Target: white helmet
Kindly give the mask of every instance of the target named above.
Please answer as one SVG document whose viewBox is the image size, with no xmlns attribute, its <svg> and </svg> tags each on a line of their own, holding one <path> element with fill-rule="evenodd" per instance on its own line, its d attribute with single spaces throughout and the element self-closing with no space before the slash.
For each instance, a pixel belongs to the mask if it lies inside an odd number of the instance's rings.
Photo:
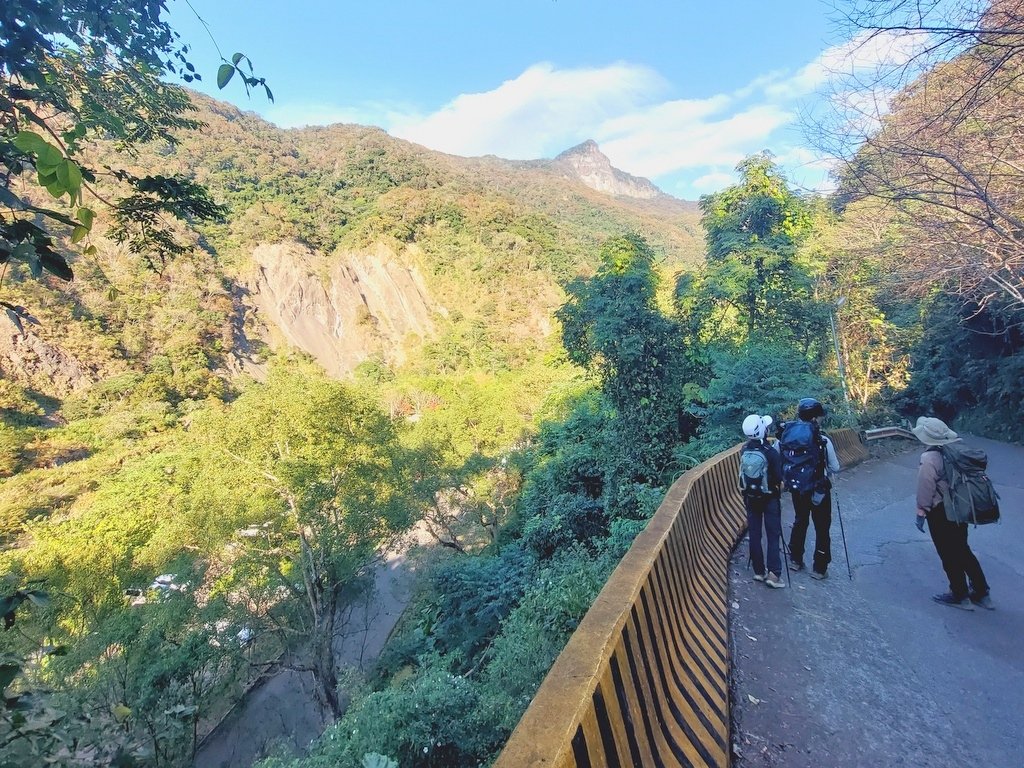
<svg viewBox="0 0 1024 768">
<path fill-rule="evenodd" d="M 768 415 L 761 416 L 756 414 L 751 414 L 744 419 L 742 427 L 745 436 L 755 439 L 764 439 L 768 429 L 773 423 L 772 417 Z"/>
</svg>

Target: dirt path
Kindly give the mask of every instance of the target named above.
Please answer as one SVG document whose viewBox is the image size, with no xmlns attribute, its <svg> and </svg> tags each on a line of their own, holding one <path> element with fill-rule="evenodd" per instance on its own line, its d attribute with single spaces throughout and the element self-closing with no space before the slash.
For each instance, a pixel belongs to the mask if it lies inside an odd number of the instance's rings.
<svg viewBox="0 0 1024 768">
<path fill-rule="evenodd" d="M 271 748 L 301 754 L 322 731 L 325 724 L 316 702 L 311 674 L 283 670 L 268 678 L 251 691 L 202 743 L 194 764 L 196 768 L 247 768 L 266 755 Z M 348 631 L 334 644 L 339 667 L 348 666 L 363 669 L 377 658 L 408 601 L 414 577 L 414 567 L 407 555 L 411 548 L 429 542 L 424 530 L 414 529 L 410 537 L 400 546 L 387 554 L 374 573 L 374 589 L 367 600 L 346 610 L 344 618 Z"/>
</svg>

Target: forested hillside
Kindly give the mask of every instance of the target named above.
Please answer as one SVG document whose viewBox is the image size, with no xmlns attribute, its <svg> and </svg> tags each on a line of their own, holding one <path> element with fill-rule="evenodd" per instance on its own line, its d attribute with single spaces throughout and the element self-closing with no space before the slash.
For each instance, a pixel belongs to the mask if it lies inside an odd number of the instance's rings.
<svg viewBox="0 0 1024 768">
<path fill-rule="evenodd" d="M 374 753 L 410 766 L 479 765 L 496 756 L 559 650 L 677 475 L 739 439 L 739 424 L 749 411 L 789 417 L 798 398 L 812 393 L 827 404 L 831 425 L 870 426 L 934 412 L 962 427 L 1008 438 L 1022 405 L 1019 106 L 1017 38 L 1024 20 L 998 2 L 982 20 L 992 31 L 906 85 L 885 116 L 844 155 L 831 197 L 796 194 L 769 151 L 741 161 L 733 185 L 689 205 L 610 168 L 588 143 L 553 161 L 450 157 L 354 124 L 291 131 L 158 80 L 179 50 L 158 17 L 140 16 L 131 0 L 115 0 L 103 13 L 132 23 L 101 25 L 72 9 L 40 39 L 4 46 L 0 301 L 0 535 L 3 539 L 0 749 L 9 764 L 189 765 L 203 736 L 257 676 L 280 665 L 309 671 L 329 728 L 308 757 L 274 756 L 266 765 L 361 765 Z M 333 648 L 377 558 L 417 523 L 432 536 L 410 603 L 372 674 L 339 669 Z M 110 53 L 89 48 L 106 35 L 117 50 L 118 78 L 110 78 Z"/>
<path fill-rule="evenodd" d="M 315 671 L 322 707 L 334 718 L 341 708 L 332 644 L 344 628 L 334 623 L 378 553 L 419 519 L 448 551 L 468 555 L 492 544 L 510 518 L 522 476 L 509 453 L 527 445 L 542 413 L 586 386 L 561 352 L 552 311 L 562 303 L 566 281 L 597 270 L 599 244 L 616 232 L 641 231 L 659 248 L 658 267 L 666 276 L 701 257 L 696 207 L 664 196 L 654 200 L 615 197 L 585 186 L 561 165 L 447 157 L 358 125 L 288 131 L 195 94 L 171 102 L 167 133 L 119 143 L 101 131 L 62 146 L 81 169 L 118 168 L 123 177 L 95 173 L 86 232 L 55 229 L 75 280 L 38 276 L 31 263 L 10 262 L 3 281 L 2 402 L 0 513 L 7 612 L 18 609 L 17 633 L 3 637 L 18 687 L 54 690 L 38 703 L 30 739 L 18 715 L 4 722 L 23 759 L 60 749 L 100 764 L 118 754 L 161 765 L 187 763 L 200 739 L 250 680 L 277 662 Z M 219 210 L 206 217 L 155 215 L 133 230 L 100 202 L 130 193 L 132 179 L 173 187 L 168 178 L 202 183 Z M 9 188 L 23 199 L 10 222 L 9 238 L 18 236 L 19 207 L 50 210 L 47 192 L 15 178 Z M 25 157 L 43 163 L 44 149 L 20 132 Z M 53 59 L 40 65 L 73 71 L 78 61 Z M 87 125 L 88 102 L 68 117 Z M 69 724 L 58 711 L 82 713 Z"/>
</svg>

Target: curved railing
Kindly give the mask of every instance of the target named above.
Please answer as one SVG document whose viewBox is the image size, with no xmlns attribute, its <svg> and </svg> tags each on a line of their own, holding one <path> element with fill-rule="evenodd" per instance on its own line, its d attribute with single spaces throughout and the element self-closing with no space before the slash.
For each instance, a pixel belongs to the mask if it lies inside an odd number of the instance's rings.
<svg viewBox="0 0 1024 768">
<path fill-rule="evenodd" d="M 624 557 L 556 661 L 495 764 L 495 768 L 523 768 L 527 766 L 729 766 L 729 681 L 727 567 L 731 552 L 745 529 L 745 512 L 737 487 L 739 445 L 719 454 L 682 475 L 669 490 L 658 511 Z M 839 430 L 829 433 L 844 466 L 865 459 L 868 453 L 855 431 Z"/>
</svg>

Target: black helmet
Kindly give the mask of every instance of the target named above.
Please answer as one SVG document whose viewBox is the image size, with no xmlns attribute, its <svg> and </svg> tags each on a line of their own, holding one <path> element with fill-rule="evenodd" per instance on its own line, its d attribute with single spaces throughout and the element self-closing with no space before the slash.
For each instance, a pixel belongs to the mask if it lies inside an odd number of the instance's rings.
<svg viewBox="0 0 1024 768">
<path fill-rule="evenodd" d="M 815 417 L 825 417 L 825 411 L 821 403 L 817 400 L 813 398 L 803 398 L 799 401 L 797 411 L 798 415 L 801 420 L 808 421 Z"/>
</svg>

